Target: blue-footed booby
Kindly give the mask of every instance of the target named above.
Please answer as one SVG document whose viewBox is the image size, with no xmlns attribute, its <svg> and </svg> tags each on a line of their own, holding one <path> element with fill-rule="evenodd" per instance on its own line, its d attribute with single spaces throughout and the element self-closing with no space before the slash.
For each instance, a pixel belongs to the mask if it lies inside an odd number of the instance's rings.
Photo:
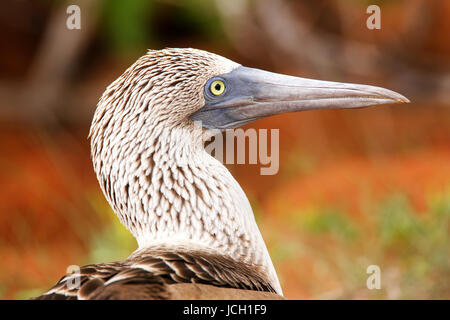
<svg viewBox="0 0 450 320">
<path fill-rule="evenodd" d="M 204 141 L 212 137 L 216 129 L 221 130 L 237 127 L 259 119 L 282 113 L 314 109 L 353 108 L 390 103 L 408 103 L 408 99 L 397 93 L 380 87 L 316 80 L 278 74 L 246 67 L 215 54 L 195 49 L 150 50 L 140 58 L 106 89 L 98 103 L 90 131 L 92 161 L 99 183 L 107 200 L 121 221 L 137 240 L 138 249 L 123 261 L 89 265 L 81 268 L 80 272 L 64 276 L 54 287 L 36 299 L 282 299 L 282 289 L 265 244 L 257 225 L 248 198 L 225 166 L 204 150 Z M 75 276 L 80 284 L 73 287 Z"/>
</svg>

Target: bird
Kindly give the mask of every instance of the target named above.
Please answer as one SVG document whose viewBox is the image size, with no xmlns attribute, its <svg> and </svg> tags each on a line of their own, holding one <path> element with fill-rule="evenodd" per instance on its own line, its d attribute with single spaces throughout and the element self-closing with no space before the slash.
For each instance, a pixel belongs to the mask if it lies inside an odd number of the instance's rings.
<svg viewBox="0 0 450 320">
<path fill-rule="evenodd" d="M 383 104 L 409 103 L 403 95 L 381 87 L 310 79 L 280 74 L 244 66 L 214 53 L 192 48 L 166 48 L 159 50 L 149 50 L 108 86 L 97 104 L 89 134 L 93 167 L 105 197 L 121 222 L 135 237 L 138 247 L 129 257 L 121 261 L 88 265 L 80 268 L 79 272 L 65 275 L 49 290 L 35 299 L 243 299 L 284 299 L 282 288 L 265 243 L 258 227 L 249 201 L 242 188 L 223 164 L 205 151 L 204 141 L 211 138 L 217 130 L 233 129 L 260 119 L 283 113 L 320 109 L 357 108 Z"/>
</svg>

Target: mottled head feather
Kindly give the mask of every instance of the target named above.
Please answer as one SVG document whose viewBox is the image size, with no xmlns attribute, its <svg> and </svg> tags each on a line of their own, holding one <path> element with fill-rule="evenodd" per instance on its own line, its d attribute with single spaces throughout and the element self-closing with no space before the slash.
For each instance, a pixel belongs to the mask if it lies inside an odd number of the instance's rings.
<svg viewBox="0 0 450 320">
<path fill-rule="evenodd" d="M 177 125 L 186 118 L 204 105 L 203 88 L 209 78 L 221 74 L 230 72 L 239 65 L 223 57 L 204 51 L 196 49 L 165 49 L 163 50 L 149 50 L 147 54 L 141 57 L 107 88 L 100 100 L 94 119 L 91 133 L 93 137 L 106 126 L 114 113 L 120 113 L 124 116 L 133 114 L 145 117 L 149 114 L 153 116 L 159 116 L 165 127 Z"/>
</svg>

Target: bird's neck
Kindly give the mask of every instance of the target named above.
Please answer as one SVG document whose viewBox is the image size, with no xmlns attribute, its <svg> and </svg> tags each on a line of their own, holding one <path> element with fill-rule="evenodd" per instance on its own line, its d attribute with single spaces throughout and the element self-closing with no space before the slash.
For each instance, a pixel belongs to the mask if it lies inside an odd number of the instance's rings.
<svg viewBox="0 0 450 320">
<path fill-rule="evenodd" d="M 271 260 L 257 225 L 249 202 L 241 187 L 224 166 L 204 150 L 200 135 L 193 134 L 194 127 L 181 127 L 171 130 L 155 130 L 151 135 L 136 138 L 134 147 L 117 151 L 132 153 L 119 155 L 126 160 L 122 165 L 112 165 L 104 172 L 109 172 L 108 176 L 98 176 L 105 195 L 122 222 L 133 234 L 137 240 L 140 249 L 161 245 L 175 247 L 188 244 L 193 248 L 203 248 L 228 255 L 237 260 L 263 267 L 273 287 L 281 294 L 281 289 Z"/>
</svg>

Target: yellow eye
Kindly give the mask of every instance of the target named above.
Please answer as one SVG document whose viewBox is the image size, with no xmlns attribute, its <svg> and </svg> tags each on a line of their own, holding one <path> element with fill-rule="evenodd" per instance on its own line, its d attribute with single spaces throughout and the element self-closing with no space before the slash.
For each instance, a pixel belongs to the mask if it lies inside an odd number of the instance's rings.
<svg viewBox="0 0 450 320">
<path fill-rule="evenodd" d="M 219 80 L 214 80 L 210 85 L 210 90 L 212 94 L 217 96 L 223 94 L 225 90 L 225 84 L 223 81 Z"/>
</svg>

